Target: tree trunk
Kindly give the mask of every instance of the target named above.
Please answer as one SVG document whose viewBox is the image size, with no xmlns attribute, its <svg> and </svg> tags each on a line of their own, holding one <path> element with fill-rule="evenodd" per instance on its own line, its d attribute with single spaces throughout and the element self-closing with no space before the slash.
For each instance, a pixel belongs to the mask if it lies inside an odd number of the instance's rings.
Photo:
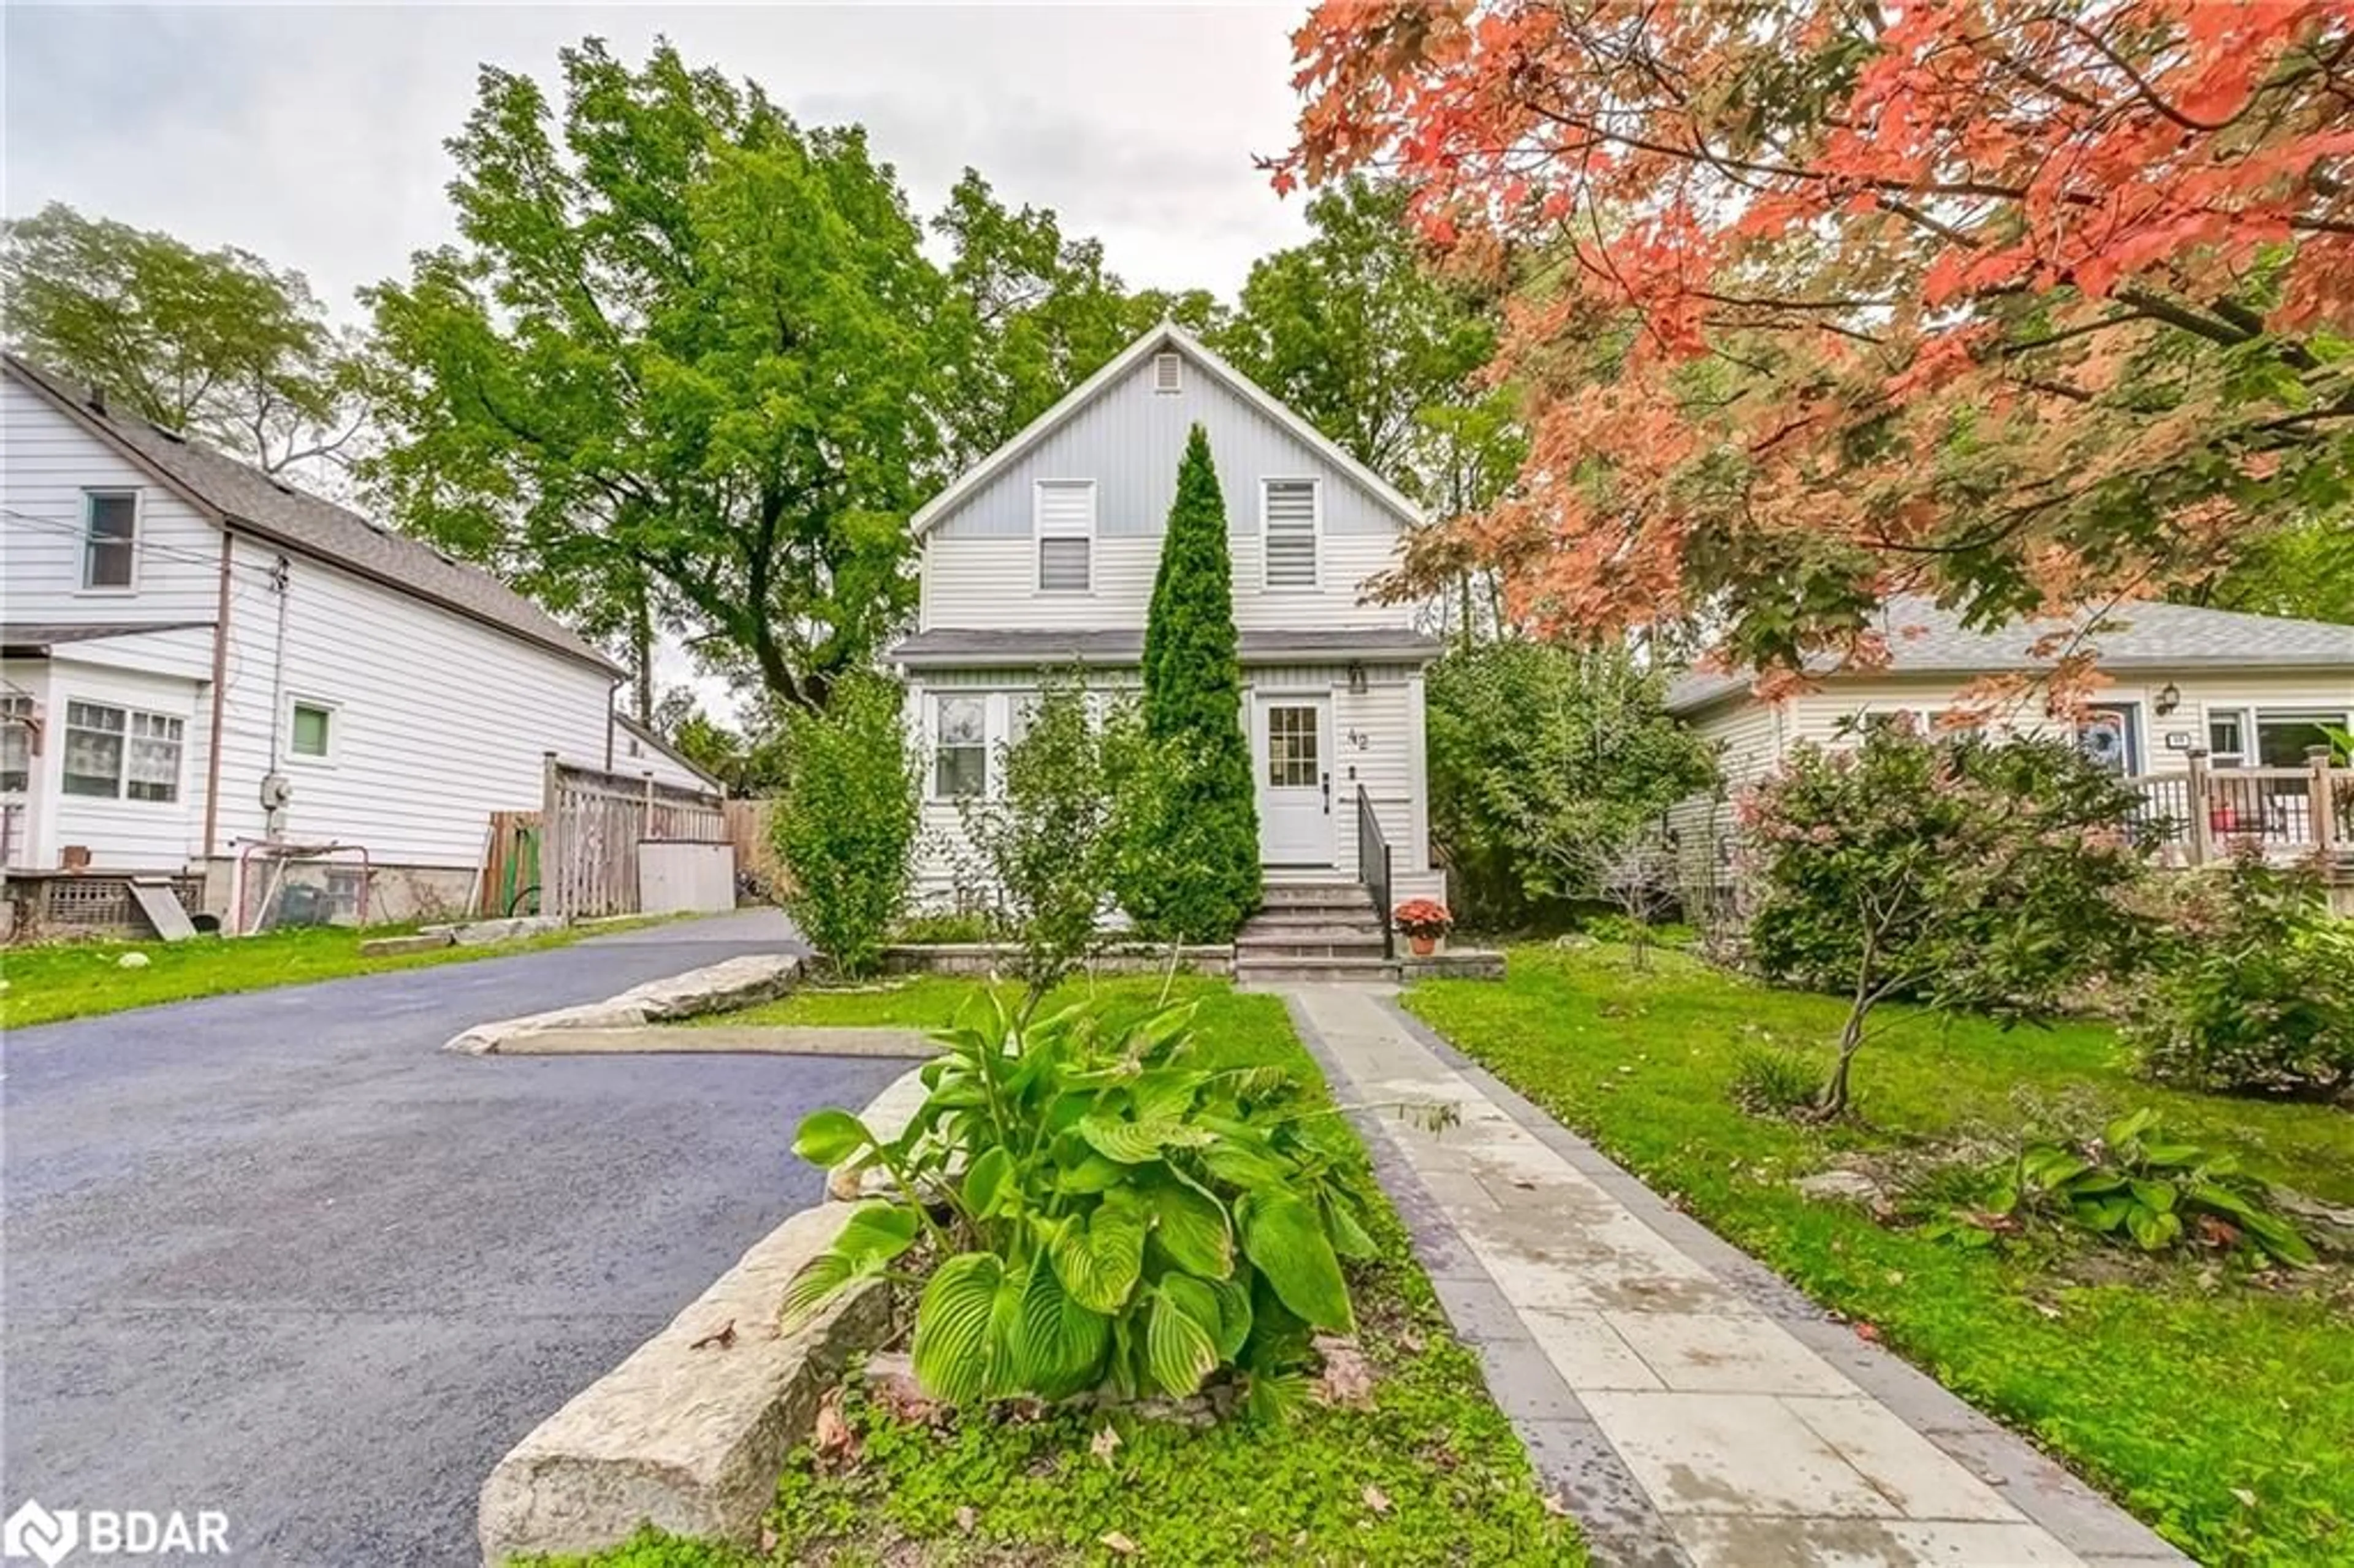
<svg viewBox="0 0 2354 1568">
<path fill-rule="evenodd" d="M 655 705 L 653 662 L 654 640 L 651 609 L 651 588 L 642 572 L 633 585 L 631 630 L 631 651 L 635 697 L 636 717 L 642 725 L 652 726 Z"/>
<path fill-rule="evenodd" d="M 1817 1098 L 1817 1114 L 1821 1119 L 1831 1120 L 1846 1115 L 1850 1102 L 1850 1065 L 1863 1041 L 1864 1022 L 1872 1002 L 1868 993 L 1860 987 L 1840 1034 L 1837 1059 L 1831 1074 Z"/>
</svg>

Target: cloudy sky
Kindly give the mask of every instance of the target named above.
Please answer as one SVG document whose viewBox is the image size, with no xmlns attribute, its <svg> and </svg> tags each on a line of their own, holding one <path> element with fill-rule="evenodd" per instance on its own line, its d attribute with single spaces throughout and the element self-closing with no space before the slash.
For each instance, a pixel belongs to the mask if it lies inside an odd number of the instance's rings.
<svg viewBox="0 0 2354 1568">
<path fill-rule="evenodd" d="M 449 236 L 444 139 L 461 126 L 482 61 L 553 78 L 557 48 L 595 33 L 633 60 L 664 34 L 692 60 L 759 81 L 803 123 L 864 122 L 922 212 L 934 211 L 964 166 L 979 167 L 1005 200 L 1056 208 L 1066 230 L 1103 238 L 1111 265 L 1133 286 L 1207 287 L 1231 297 L 1255 258 L 1301 236 L 1300 200 L 1276 198 L 1251 157 L 1287 146 L 1293 106 L 1288 37 L 1307 9 L 1304 3 L 1253 6 L 780 5 L 358 5 L 96 7 L 10 4 L 0 14 L 5 47 L 5 212 L 21 216 L 53 199 L 208 247 L 232 243 L 306 272 L 322 298 L 347 316 L 355 287 L 404 271 L 408 253 Z"/>
</svg>

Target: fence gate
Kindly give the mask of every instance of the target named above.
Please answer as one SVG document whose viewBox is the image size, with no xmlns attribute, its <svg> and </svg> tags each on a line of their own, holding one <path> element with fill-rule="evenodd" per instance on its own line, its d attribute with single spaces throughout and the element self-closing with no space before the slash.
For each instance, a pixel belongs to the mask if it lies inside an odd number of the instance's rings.
<svg viewBox="0 0 2354 1568">
<path fill-rule="evenodd" d="M 567 919 L 632 913 L 641 908 L 637 847 L 641 841 L 726 842 L 720 796 L 657 782 L 651 775 L 629 776 L 564 762 L 552 753 L 545 755 L 539 862 L 542 912 Z"/>
</svg>

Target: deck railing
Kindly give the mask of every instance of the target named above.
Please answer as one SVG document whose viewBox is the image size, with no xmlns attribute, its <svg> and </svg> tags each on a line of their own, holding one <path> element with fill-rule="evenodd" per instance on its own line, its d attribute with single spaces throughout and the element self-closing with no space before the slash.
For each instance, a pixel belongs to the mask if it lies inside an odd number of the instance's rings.
<svg viewBox="0 0 2354 1568">
<path fill-rule="evenodd" d="M 2213 767 L 2203 751 L 2189 753 L 2187 772 L 2135 775 L 2125 779 L 2140 796 L 2140 803 L 2128 816 L 2129 826 L 2179 852 L 2191 864 L 2208 863 L 2248 844 L 2278 855 L 2354 853 L 2354 771 L 2334 764 L 2327 747 L 2314 747 L 2306 767 Z"/>
<path fill-rule="evenodd" d="M 1358 880 L 1367 888 L 1381 924 L 1385 958 L 1394 958 L 1394 934 L 1392 923 L 1392 853 L 1366 789 L 1361 782 L 1356 788 L 1357 863 Z"/>
</svg>

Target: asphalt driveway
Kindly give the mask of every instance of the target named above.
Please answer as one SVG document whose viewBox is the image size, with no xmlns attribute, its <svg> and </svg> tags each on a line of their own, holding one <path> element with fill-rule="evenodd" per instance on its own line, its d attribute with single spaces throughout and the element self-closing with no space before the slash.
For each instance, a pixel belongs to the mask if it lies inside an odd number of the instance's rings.
<svg viewBox="0 0 2354 1568">
<path fill-rule="evenodd" d="M 790 933 L 765 911 L 628 933 L 534 954 L 209 1000 L 13 1032 L 0 1086 L 5 1319 L 0 1323 L 0 1510 L 32 1496 L 51 1508 L 227 1510 L 233 1562 L 311 1567 L 474 1563 L 474 1499 L 490 1466 L 514 1440 L 652 1332 L 784 1216 L 818 1198 L 820 1178 L 790 1157 L 791 1128 L 809 1108 L 866 1099 L 905 1065 L 883 1060 L 746 1057 L 472 1058 L 441 1054 L 439 1044 L 469 1022 L 591 999 L 736 953 L 775 949 Z"/>
</svg>

